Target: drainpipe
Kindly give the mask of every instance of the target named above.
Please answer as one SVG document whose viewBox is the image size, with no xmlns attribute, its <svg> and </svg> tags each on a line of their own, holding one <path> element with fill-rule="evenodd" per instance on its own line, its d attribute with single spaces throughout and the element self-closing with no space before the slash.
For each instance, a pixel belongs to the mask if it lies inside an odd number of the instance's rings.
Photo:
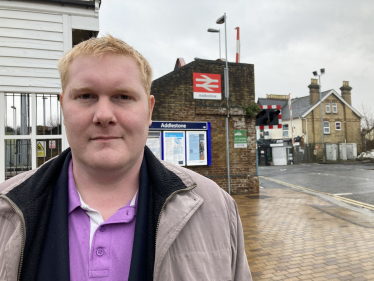
<svg viewBox="0 0 374 281">
<path fill-rule="evenodd" d="M 305 133 L 306 137 L 306 145 L 308 145 L 308 134 L 307 123 L 307 119 L 305 118 L 301 118 L 300 116 L 300 119 L 305 120 L 306 124 L 306 135 Z M 308 157 L 309 153 L 306 154 L 307 156 L 307 161 L 309 161 Z M 308 149 L 307 151 L 309 151 L 309 146 Z M 305 154 L 305 149 L 304 148 L 304 152 Z"/>
<path fill-rule="evenodd" d="M 307 123 L 307 119 L 305 118 L 301 118 L 301 119 L 306 121 L 306 144 L 308 144 L 308 134 Z"/>
</svg>

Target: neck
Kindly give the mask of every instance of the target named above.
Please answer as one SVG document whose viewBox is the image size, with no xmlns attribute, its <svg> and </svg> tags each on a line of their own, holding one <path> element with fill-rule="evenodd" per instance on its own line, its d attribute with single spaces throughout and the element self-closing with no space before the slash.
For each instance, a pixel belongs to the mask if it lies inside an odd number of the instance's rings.
<svg viewBox="0 0 374 281">
<path fill-rule="evenodd" d="M 73 158 L 73 173 L 76 186 L 83 200 L 92 208 L 100 212 L 105 221 L 119 209 L 127 204 L 134 196 L 139 187 L 140 168 L 142 163 L 143 157 L 140 157 L 138 161 L 129 169 L 118 171 L 95 171 L 82 165 Z"/>
</svg>

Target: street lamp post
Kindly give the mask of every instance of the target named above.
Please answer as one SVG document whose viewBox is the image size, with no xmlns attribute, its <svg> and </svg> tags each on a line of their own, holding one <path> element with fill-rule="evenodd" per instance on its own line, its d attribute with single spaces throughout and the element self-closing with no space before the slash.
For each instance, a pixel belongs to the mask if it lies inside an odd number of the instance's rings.
<svg viewBox="0 0 374 281">
<path fill-rule="evenodd" d="M 221 57 L 221 42 L 220 29 L 216 29 L 210 28 L 206 31 L 214 33 L 219 33 L 219 60 Z"/>
<path fill-rule="evenodd" d="M 325 70 L 323 67 L 321 70 L 320 68 L 320 73 L 319 75 L 317 71 L 314 71 L 313 74 L 314 76 L 318 76 L 319 82 L 319 90 L 320 102 L 321 120 L 322 139 L 323 157 L 323 162 L 325 162 L 326 161 L 325 156 L 325 152 L 324 135 L 324 129 L 323 112 L 322 100 L 321 87 L 321 75 L 323 75 L 325 74 Z"/>
<path fill-rule="evenodd" d="M 225 48 L 226 66 L 224 70 L 224 76 L 225 96 L 227 101 L 227 105 L 226 128 L 226 143 L 227 165 L 228 185 L 228 193 L 231 194 L 230 176 L 229 149 L 229 132 L 228 128 L 229 110 L 229 73 L 227 55 L 227 39 L 226 18 L 226 13 L 224 13 L 224 15 L 219 18 L 216 22 L 218 24 L 225 24 Z"/>
</svg>

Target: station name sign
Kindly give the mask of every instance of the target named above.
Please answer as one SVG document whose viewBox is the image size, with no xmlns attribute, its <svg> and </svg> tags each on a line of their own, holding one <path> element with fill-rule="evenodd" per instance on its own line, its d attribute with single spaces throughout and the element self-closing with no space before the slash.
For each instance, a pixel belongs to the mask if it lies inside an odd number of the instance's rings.
<svg viewBox="0 0 374 281">
<path fill-rule="evenodd" d="M 193 91 L 194 99 L 222 100 L 221 99 L 221 75 L 219 74 L 197 73 L 193 73 Z"/>
<path fill-rule="evenodd" d="M 205 122 L 182 122 L 162 121 L 152 121 L 152 125 L 148 128 L 151 130 L 207 130 L 207 123 Z"/>
</svg>

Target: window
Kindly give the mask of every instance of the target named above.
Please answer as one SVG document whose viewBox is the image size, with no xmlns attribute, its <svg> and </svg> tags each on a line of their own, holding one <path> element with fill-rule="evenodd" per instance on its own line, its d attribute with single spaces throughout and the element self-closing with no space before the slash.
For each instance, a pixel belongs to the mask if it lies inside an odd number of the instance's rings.
<svg viewBox="0 0 374 281">
<path fill-rule="evenodd" d="M 66 144 L 64 141 L 65 133 L 62 126 L 62 113 L 57 94 L 17 93 L 0 93 L 0 112 L 4 117 L 4 122 L 0 122 L 0 152 L 4 158 L 3 163 L 0 163 L 0 182 L 1 182 L 23 172 L 36 168 L 53 157 L 60 154 L 66 148 Z"/>
<path fill-rule="evenodd" d="M 260 139 L 264 139 L 264 130 L 260 130 Z"/>
<path fill-rule="evenodd" d="M 283 137 L 288 137 L 289 136 L 288 132 L 289 128 L 289 125 L 287 124 L 283 124 L 282 128 L 283 126 Z"/>
<path fill-rule="evenodd" d="M 337 107 L 337 103 L 332 103 L 332 109 L 333 113 L 337 113 L 338 112 Z"/>
<path fill-rule="evenodd" d="M 324 134 L 330 134 L 330 123 L 328 122 L 324 122 Z"/>
<path fill-rule="evenodd" d="M 335 130 L 341 130 L 341 122 L 335 122 Z"/>
<path fill-rule="evenodd" d="M 331 110 L 330 103 L 326 103 L 326 113 L 331 113 Z"/>
</svg>

